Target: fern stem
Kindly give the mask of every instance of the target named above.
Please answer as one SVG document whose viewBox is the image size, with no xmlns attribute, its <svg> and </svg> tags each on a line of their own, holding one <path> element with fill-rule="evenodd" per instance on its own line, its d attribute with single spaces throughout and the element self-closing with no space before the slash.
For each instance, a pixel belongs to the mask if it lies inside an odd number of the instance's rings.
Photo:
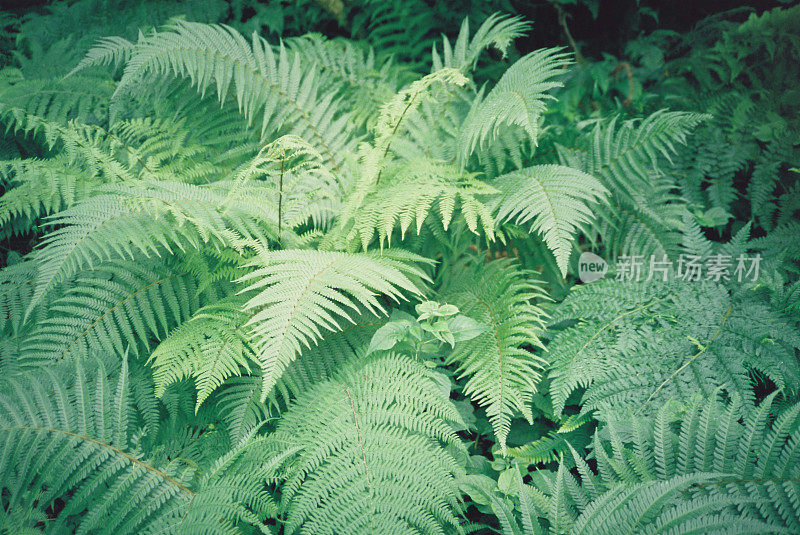
<svg viewBox="0 0 800 535">
<path fill-rule="evenodd" d="M 345 388 L 345 392 L 347 393 L 350 403 L 353 415 L 358 438 L 359 445 L 362 455 L 362 459 L 366 476 L 369 482 L 368 485 L 368 496 L 370 500 L 370 514 L 374 514 L 374 508 L 372 503 L 373 493 L 373 487 L 371 483 L 372 478 L 368 467 L 362 434 L 358 421 L 358 418 L 353 399 L 351 394 L 349 388 Z"/>
<path fill-rule="evenodd" d="M 719 326 L 712 338 L 696 353 L 690 357 L 687 361 L 659 385 L 656 389 L 638 409 L 635 414 L 639 414 L 644 407 L 649 403 L 660 390 L 682 371 L 695 361 L 698 358 L 705 353 L 709 346 L 718 338 L 732 311 L 733 305 L 730 305 L 727 309 Z"/>
<path fill-rule="evenodd" d="M 283 193 L 283 185 L 285 166 L 285 157 L 281 159 L 279 183 L 278 211 L 278 241 L 280 245 L 282 238 L 282 215 Z"/>
<path fill-rule="evenodd" d="M 396 134 L 407 112 L 414 102 L 417 96 L 410 98 L 410 99 L 399 118 L 386 142 L 386 146 L 383 155 L 383 159 L 385 159 L 389 151 L 392 139 Z M 380 183 L 383 167 L 381 168 L 376 179 L 376 186 Z"/>
<path fill-rule="evenodd" d="M 152 472 L 174 485 L 189 496 L 194 497 L 195 493 L 187 488 L 177 481 L 156 468 L 107 443 L 89 437 L 61 429 L 40 427 L 19 426 L 5 428 L 0 431 L 4 431 L 15 430 L 24 431 L 45 432 L 55 434 L 62 434 L 96 444 L 104 448 L 108 449 L 125 458 L 133 464 Z"/>
</svg>

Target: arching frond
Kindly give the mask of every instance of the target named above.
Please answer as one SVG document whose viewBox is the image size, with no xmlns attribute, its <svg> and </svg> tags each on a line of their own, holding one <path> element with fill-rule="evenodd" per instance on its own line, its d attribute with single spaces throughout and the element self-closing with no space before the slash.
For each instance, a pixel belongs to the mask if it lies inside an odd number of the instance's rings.
<svg viewBox="0 0 800 535">
<path fill-rule="evenodd" d="M 441 291 L 442 301 L 456 305 L 463 314 L 489 326 L 488 330 L 467 344 L 457 346 L 447 359 L 448 363 L 457 363 L 459 376 L 468 378 L 463 392 L 485 408 L 499 443 L 504 450 L 513 414 L 520 413 L 532 422 L 530 403 L 545 363 L 543 359 L 531 351 L 542 346 L 539 337 L 546 317 L 536 301 L 546 298 L 540 286 L 523 271 L 504 261 L 496 261 L 488 264 L 462 268 L 461 272 L 454 272 L 448 283 Z"/>
<path fill-rule="evenodd" d="M 235 234 L 246 237 L 264 237 L 265 229 L 260 221 L 261 208 L 249 198 L 241 195 L 228 197 L 225 190 L 220 191 L 182 184 L 151 183 L 149 188 L 114 188 L 102 195 L 97 195 L 57 215 L 49 222 L 58 228 L 47 235 L 41 248 L 33 255 L 38 265 L 38 275 L 34 295 L 26 314 L 30 314 L 57 284 L 66 280 L 81 270 L 89 268 L 101 262 L 117 258 L 133 258 L 134 254 L 157 257 L 162 250 L 196 248 L 211 240 L 227 244 Z"/>
<path fill-rule="evenodd" d="M 465 72 L 474 69 L 482 52 L 487 48 L 492 47 L 499 51 L 505 58 L 508 48 L 513 40 L 523 35 L 529 29 L 531 25 L 518 16 L 512 17 L 498 13 L 494 13 L 485 19 L 474 35 L 470 39 L 469 19 L 465 17 L 455 42 L 452 46 L 447 37 L 443 37 L 441 57 L 435 44 L 432 51 L 433 72 L 447 66 Z"/>
<path fill-rule="evenodd" d="M 336 168 L 342 164 L 342 156 L 351 140 L 346 130 L 346 117 L 338 114 L 332 94 L 318 95 L 316 70 L 313 65 L 304 65 L 301 56 L 290 55 L 282 44 L 276 54 L 268 43 L 255 33 L 250 44 L 237 31 L 222 25 L 207 25 L 180 21 L 170 26 L 165 30 L 140 39 L 131 53 L 122 78 L 114 95 L 118 97 L 125 95 L 149 73 L 186 78 L 204 94 L 212 85 L 221 102 L 225 102 L 231 89 L 247 121 L 260 120 L 262 137 L 284 130 L 290 124 L 290 132 L 306 139 L 322 153 L 331 167 Z"/>
<path fill-rule="evenodd" d="M 169 385 L 185 378 L 194 378 L 197 389 L 196 409 L 230 376 L 240 375 L 241 370 L 247 370 L 256 359 L 252 347 L 252 333 L 245 325 L 252 315 L 241 310 L 245 300 L 240 298 L 229 298 L 206 306 L 199 310 L 187 321 L 182 324 L 154 349 L 149 360 L 153 367 L 157 396 L 162 396 Z"/>
<path fill-rule="evenodd" d="M 569 395 L 578 388 L 586 387 L 582 402 L 584 411 L 595 409 L 603 420 L 631 413 L 651 414 L 669 399 L 689 399 L 698 391 L 708 395 L 717 387 L 724 385 L 742 399 L 750 409 L 754 405 L 751 371 L 756 370 L 768 377 L 780 387 L 795 393 L 800 385 L 800 367 L 794 355 L 800 344 L 800 334 L 782 314 L 752 292 L 740 291 L 730 295 L 724 286 L 710 282 L 674 282 L 670 284 L 606 280 L 577 288 L 555 311 L 553 322 L 579 322 L 559 333 L 548 346 L 551 363 L 551 394 L 556 414 L 560 414 Z"/>
<path fill-rule="evenodd" d="M 521 225 L 530 223 L 531 231 L 540 234 L 554 255 L 563 277 L 565 277 L 576 231 L 583 230 L 593 219 L 594 205 L 605 200 L 608 192 L 595 178 L 575 169 L 553 165 L 539 165 L 508 173 L 497 178 L 491 184 L 501 192 L 497 204 L 497 219 L 502 222 L 511 221 Z"/>
<path fill-rule="evenodd" d="M 351 321 L 354 314 L 363 308 L 374 314 L 385 312 L 385 306 L 378 298 L 381 294 L 394 301 L 405 299 L 403 292 L 420 295 L 420 283 L 429 279 L 415 263 L 427 263 L 425 258 L 398 250 L 387 250 L 380 254 L 370 253 L 353 254 L 333 252 L 298 250 L 262 252 L 252 263 L 254 270 L 241 280 L 248 285 L 245 291 L 256 293 L 243 307 L 254 314 L 247 324 L 252 327 L 255 352 L 262 368 L 262 400 L 266 398 L 284 370 L 303 350 L 323 337 L 323 332 L 341 330 L 343 321 Z"/>
<path fill-rule="evenodd" d="M 570 63 L 569 54 L 563 53 L 561 48 L 537 50 L 523 57 L 511 66 L 486 96 L 479 94 L 462 126 L 458 142 L 458 160 L 464 164 L 476 148 L 498 135 L 501 125 L 516 125 L 524 129 L 528 136 L 531 144 L 536 145 L 538 136 L 540 117 L 545 108 L 545 102 L 553 97 L 547 94 L 548 90 L 563 85 L 553 79 Z"/>
<path fill-rule="evenodd" d="M 458 529 L 459 522 L 450 508 L 458 508 L 458 488 L 453 477 L 458 468 L 453 456 L 442 447 L 462 448 L 450 425 L 460 420 L 458 413 L 422 365 L 406 357 L 389 356 L 351 363 L 330 380 L 319 384 L 301 396 L 283 416 L 274 436 L 280 447 L 295 446 L 299 450 L 283 474 L 281 510 L 286 515 L 286 533 L 342 534 L 385 533 L 426 534 L 442 533 L 445 526 Z"/>
<path fill-rule="evenodd" d="M 7 501 L 44 510 L 58 500 L 65 502 L 65 506 L 47 520 L 51 532 L 104 533 L 139 533 L 163 530 L 172 533 L 232 533 L 237 524 L 259 524 L 275 511 L 274 505 L 263 489 L 270 468 L 250 466 L 250 471 L 232 473 L 225 468 L 242 453 L 236 447 L 224 458 L 204 471 L 183 460 L 151 459 L 134 445 L 132 431 L 137 419 L 130 400 L 132 395 L 127 360 L 123 360 L 121 371 L 109 373 L 101 364 L 74 362 L 58 368 L 44 367 L 21 375 L 3 378 L 0 390 L 0 469 L 4 476 L 0 486 Z M 26 499 L 30 492 L 39 493 L 35 504 Z"/>
<path fill-rule="evenodd" d="M 199 305 L 194 281 L 181 270 L 156 262 L 143 262 L 140 258 L 130 261 L 114 261 L 98 266 L 95 270 L 78 276 L 62 296 L 47 306 L 47 317 L 39 321 L 31 333 L 24 341 L 21 358 L 48 360 L 72 359 L 99 352 L 121 355 L 128 351 L 135 354 L 149 346 L 151 340 L 165 337 L 171 326 L 186 320 Z"/>
<path fill-rule="evenodd" d="M 610 255 L 633 254 L 661 256 L 665 254 L 676 257 L 679 252 L 680 232 L 685 212 L 682 199 L 674 193 L 675 183 L 664 171 L 676 149 L 676 144 L 684 143 L 688 132 L 708 116 L 702 114 L 685 112 L 667 112 L 663 110 L 654 113 L 640 121 L 631 119 L 617 126 L 617 119 L 598 122 L 590 134 L 586 136 L 580 150 L 558 149 L 562 162 L 597 178 L 611 193 L 611 203 L 608 209 L 601 210 L 600 231 L 603 241 L 610 243 Z"/>
</svg>

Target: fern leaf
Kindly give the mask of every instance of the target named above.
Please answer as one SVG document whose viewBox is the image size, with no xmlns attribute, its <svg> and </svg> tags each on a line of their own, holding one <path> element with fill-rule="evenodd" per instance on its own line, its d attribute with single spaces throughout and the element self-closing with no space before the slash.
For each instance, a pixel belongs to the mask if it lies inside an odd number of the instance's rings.
<svg viewBox="0 0 800 535">
<path fill-rule="evenodd" d="M 459 162 L 465 163 L 477 146 L 482 145 L 489 139 L 497 136 L 501 125 L 517 125 L 523 128 L 527 134 L 532 145 L 536 146 L 539 129 L 539 119 L 545 108 L 545 102 L 553 97 L 547 94 L 548 90 L 563 85 L 553 80 L 570 62 L 569 55 L 556 48 L 538 50 L 526 55 L 509 68 L 484 99 L 480 94 L 473 104 L 459 134 L 458 149 Z"/>
<path fill-rule="evenodd" d="M 111 262 L 77 278 L 63 296 L 47 307 L 48 318 L 42 320 L 24 341 L 21 359 L 28 356 L 46 360 L 70 359 L 97 352 L 122 355 L 127 349 L 134 354 L 147 347 L 152 337 L 164 337 L 171 326 L 184 320 L 198 307 L 196 288 L 192 280 L 180 271 L 172 270 L 158 262 L 140 262 L 123 261 Z"/>
<path fill-rule="evenodd" d="M 253 328 L 254 349 L 262 368 L 262 401 L 267 397 L 284 370 L 303 350 L 323 337 L 323 332 L 341 330 L 341 320 L 352 321 L 353 314 L 362 307 L 375 315 L 386 310 L 377 297 L 382 294 L 395 301 L 404 299 L 402 291 L 420 295 L 420 282 L 428 280 L 427 276 L 411 263 L 427 261 L 416 255 L 395 250 L 389 250 L 380 255 L 372 253 L 352 254 L 333 252 L 294 250 L 261 253 L 252 264 L 253 272 L 242 278 L 242 283 L 249 283 L 245 291 L 257 293 L 245 303 L 245 310 L 254 314 L 247 324 Z"/>
<path fill-rule="evenodd" d="M 526 278 L 526 273 L 503 261 L 498 261 L 482 266 L 462 268 L 441 291 L 442 300 L 457 306 L 462 313 L 488 326 L 488 330 L 467 344 L 457 346 L 446 361 L 457 364 L 459 376 L 468 377 L 464 392 L 478 404 L 485 407 L 498 441 L 504 451 L 512 417 L 517 411 L 533 422 L 530 406 L 545 360 L 531 352 L 532 348 L 543 346 L 538 338 L 546 316 L 536 303 L 545 296 L 537 283 Z"/>
<path fill-rule="evenodd" d="M 593 221 L 592 205 L 604 201 L 608 192 L 595 178 L 575 169 L 554 165 L 539 165 L 518 170 L 496 178 L 491 184 L 502 192 L 497 201 L 497 218 L 500 222 L 511 221 L 521 225 L 531 223 L 531 231 L 542 235 L 545 242 L 555 257 L 562 276 L 566 276 L 567 269 L 576 230 L 582 230 Z"/>
<path fill-rule="evenodd" d="M 434 534 L 443 532 L 446 527 L 461 533 L 453 509 L 458 510 L 458 490 L 453 475 L 457 471 L 455 459 L 442 448 L 447 445 L 457 450 L 462 448 L 450 425 L 461 420 L 454 406 L 444 397 L 424 366 L 406 357 L 387 356 L 349 364 L 330 380 L 319 384 L 300 396 L 296 403 L 282 417 L 274 436 L 278 444 L 295 445 L 300 449 L 283 474 L 282 510 L 286 513 L 286 532 L 323 534 L 400 533 Z"/>
</svg>

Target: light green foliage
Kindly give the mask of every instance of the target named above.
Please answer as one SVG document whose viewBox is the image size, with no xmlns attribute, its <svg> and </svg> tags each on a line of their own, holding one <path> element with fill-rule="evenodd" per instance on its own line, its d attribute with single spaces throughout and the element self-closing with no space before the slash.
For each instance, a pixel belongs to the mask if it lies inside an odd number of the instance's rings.
<svg viewBox="0 0 800 535">
<path fill-rule="evenodd" d="M 531 353 L 529 347 L 542 346 L 538 336 L 547 318 L 536 302 L 545 298 L 540 287 L 534 280 L 526 279 L 526 274 L 507 262 L 499 261 L 484 265 L 466 266 L 455 272 L 441 292 L 445 301 L 454 304 L 466 315 L 488 326 L 487 330 L 468 344 L 458 346 L 448 358 L 448 362 L 458 364 L 457 374 L 468 377 L 463 392 L 485 408 L 501 447 L 505 449 L 512 414 L 519 412 L 532 422 L 530 403 L 544 364 L 543 358 Z"/>
<path fill-rule="evenodd" d="M 619 35 L 630 35 L 619 58 L 569 30 L 573 16 L 608 21 L 596 0 L 555 0 L 540 3 L 383 0 L 79 0 L 38 3 L 25 14 L 0 12 L 0 534 L 407 534 L 792 533 L 800 531 L 800 404 L 800 206 L 797 7 L 719 15 L 680 35 L 660 28 L 663 9 L 640 6 L 621 19 Z M 701 261 L 703 274 L 690 282 L 648 271 L 653 262 Z M 577 260 L 589 251 L 610 265 L 604 280 L 589 282 Z M 757 259 L 760 271 L 737 277 L 737 262 Z M 641 264 L 640 281 L 621 264 L 633 254 Z M 715 278 L 706 263 L 729 261 L 729 271 Z"/>
<path fill-rule="evenodd" d="M 229 471 L 248 444 L 236 445 L 217 460 L 208 460 L 202 469 L 190 456 L 170 461 L 171 453 L 156 451 L 145 454 L 136 443 L 137 414 L 134 407 L 127 360 L 123 358 L 121 370 L 110 373 L 100 361 L 39 368 L 3 381 L 0 404 L 0 441 L 3 445 L 0 461 L 4 476 L 4 486 L 10 493 L 6 500 L 15 507 L 47 506 L 57 499 L 68 499 L 59 519 L 45 523 L 50 533 L 66 532 L 77 527 L 77 533 L 134 533 L 166 531 L 177 533 L 229 533 L 238 522 L 252 522 L 274 513 L 275 505 L 261 487 L 271 474 L 268 463 L 257 465 L 250 462 L 250 471 Z M 82 514 L 87 503 L 93 504 L 90 514 Z M 30 523 L 19 528 L 34 528 Z"/>
<path fill-rule="evenodd" d="M 526 168 L 497 177 L 493 184 L 503 194 L 497 201 L 497 218 L 501 221 L 512 221 L 520 226 L 530 222 L 532 230 L 542 235 L 546 244 L 553 252 L 562 275 L 566 275 L 575 232 L 593 220 L 592 210 L 598 201 L 605 199 L 607 190 L 592 176 L 569 167 L 550 165 L 540 165 Z"/>
<path fill-rule="evenodd" d="M 458 509 L 458 492 L 453 476 L 458 470 L 454 457 L 443 446 L 461 447 L 450 423 L 460 421 L 459 414 L 421 365 L 407 358 L 389 354 L 366 362 L 346 364 L 331 380 L 315 386 L 299 397 L 297 403 L 284 414 L 274 436 L 281 453 L 286 446 L 299 450 L 281 475 L 284 481 L 281 507 L 288 511 L 286 533 L 442 533 L 442 524 L 458 528 L 459 522 L 450 508 Z"/>
<path fill-rule="evenodd" d="M 406 299 L 402 291 L 419 295 L 418 285 L 428 277 L 412 262 L 425 261 L 421 257 L 398 250 L 388 251 L 382 254 L 369 253 L 357 254 L 317 251 L 285 250 L 260 253 L 252 263 L 253 271 L 241 279 L 247 285 L 244 291 L 255 293 L 244 305 L 244 311 L 253 313 L 247 324 L 252 327 L 253 349 L 263 369 L 262 402 L 268 394 L 283 370 L 302 350 L 324 337 L 323 332 L 341 330 L 343 321 L 351 321 L 354 314 L 363 308 L 374 314 L 385 312 L 384 306 L 375 296 L 382 294 L 397 302 Z"/>
<path fill-rule="evenodd" d="M 553 80 L 561 70 L 570 63 L 569 55 L 558 49 L 544 49 L 530 54 L 522 58 L 506 71 L 503 76 L 485 97 L 480 92 L 472 105 L 459 136 L 460 151 L 457 157 L 464 163 L 474 150 L 496 136 L 501 126 L 519 126 L 526 132 L 532 145 L 537 145 L 540 117 L 546 107 L 546 102 L 550 97 L 548 91 L 562 84 Z"/>
<path fill-rule="evenodd" d="M 798 530 L 798 483 L 797 444 L 800 428 L 798 404 L 775 410 L 774 395 L 766 398 L 751 416 L 741 418 L 742 401 L 737 395 L 726 404 L 715 391 L 709 398 L 696 397 L 686 405 L 665 404 L 654 418 L 610 424 L 605 433 L 595 433 L 592 450 L 598 466 L 596 475 L 574 449 L 570 451 L 580 477 L 568 472 L 563 460 L 557 472 L 535 479 L 533 486 L 524 485 L 520 479 L 514 489 L 524 514 L 521 527 L 501 500 L 494 498 L 497 508 L 511 518 L 502 534 L 559 534 L 637 532 L 646 525 L 663 532 L 744 533 L 752 532 L 777 533 Z"/>
</svg>

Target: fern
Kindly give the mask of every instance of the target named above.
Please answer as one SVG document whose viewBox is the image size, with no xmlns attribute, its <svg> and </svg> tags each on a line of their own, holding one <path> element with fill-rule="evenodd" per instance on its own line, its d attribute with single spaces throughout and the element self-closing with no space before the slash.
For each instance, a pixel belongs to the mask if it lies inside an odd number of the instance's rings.
<svg viewBox="0 0 800 535">
<path fill-rule="evenodd" d="M 225 103 L 229 88 L 233 90 L 240 109 L 250 122 L 260 115 L 262 137 L 281 128 L 290 121 L 297 121 L 291 132 L 309 141 L 325 156 L 327 162 L 335 168 L 342 164 L 338 156 L 347 146 L 346 123 L 343 117 L 336 118 L 332 94 L 317 96 L 315 69 L 302 66 L 299 56 L 290 57 L 285 48 L 281 46 L 277 56 L 270 45 L 257 35 L 253 36 L 252 44 L 248 44 L 242 36 L 230 28 L 179 22 L 164 31 L 142 39 L 131 53 L 122 78 L 114 93 L 117 98 L 125 94 L 148 73 L 189 78 L 192 85 L 204 93 L 212 83 L 221 102 Z"/>
<path fill-rule="evenodd" d="M 323 332 L 341 330 L 341 320 L 352 321 L 352 315 L 362 307 L 375 315 L 386 310 L 378 298 L 381 294 L 394 301 L 404 300 L 403 291 L 419 295 L 421 284 L 429 278 L 412 262 L 424 262 L 423 258 L 401 251 L 389 250 L 380 255 L 372 253 L 354 254 L 315 251 L 288 250 L 261 253 L 252 263 L 254 270 L 241 280 L 248 284 L 245 291 L 255 293 L 243 307 L 254 314 L 247 323 L 253 327 L 252 334 L 255 354 L 263 370 L 261 400 L 265 399 L 288 364 L 293 361 L 302 350 L 323 337 Z"/>
<path fill-rule="evenodd" d="M 367 249 L 377 232 L 379 242 L 382 247 L 385 241 L 390 247 L 394 229 L 399 225 L 401 240 L 405 237 L 408 230 L 414 223 L 418 235 L 429 213 L 435 207 L 446 231 L 458 206 L 470 231 L 477 233 L 481 230 L 490 241 L 495 236 L 494 219 L 490 210 L 481 200 L 486 196 L 494 194 L 497 190 L 471 176 L 462 174 L 457 168 L 437 162 L 422 160 L 404 162 L 402 169 L 393 174 L 390 167 L 383 169 L 392 179 L 385 179 L 381 189 L 365 198 L 364 205 L 354 216 L 355 222 L 348 235 L 349 239 L 359 239 L 363 248 Z"/>
<path fill-rule="evenodd" d="M 196 403 L 198 408 L 211 393 L 232 375 L 240 375 L 240 370 L 249 369 L 250 363 L 255 360 L 250 332 L 243 329 L 246 323 L 252 316 L 242 311 L 243 299 L 230 299 L 206 306 L 199 310 L 187 321 L 174 330 L 153 352 L 150 357 L 154 369 L 153 373 L 156 385 L 155 395 L 162 396 L 167 386 L 189 376 L 195 378 L 198 394 Z"/>
<path fill-rule="evenodd" d="M 596 179 L 591 176 L 571 168 L 552 165 L 543 165 L 523 169 L 500 176 L 492 184 L 503 193 L 497 202 L 497 217 L 499 221 L 511 220 L 518 224 L 531 223 L 531 232 L 535 231 L 543 236 L 545 242 L 554 255 L 562 275 L 566 275 L 568 263 L 576 230 L 585 230 L 584 226 L 592 222 L 592 213 L 589 206 L 603 200 L 608 191 Z"/>
<path fill-rule="evenodd" d="M 553 315 L 553 322 L 567 321 L 574 324 L 558 334 L 548 346 L 551 369 L 551 390 L 556 416 L 561 413 L 569 396 L 576 388 L 586 387 L 582 402 L 583 411 L 595 409 L 605 419 L 630 413 L 651 414 L 669 398 L 689 399 L 698 391 L 710 395 L 715 387 L 725 385 L 738 395 L 749 408 L 755 404 L 750 371 L 758 371 L 788 391 L 795 392 L 800 384 L 795 348 L 800 347 L 800 337 L 785 317 L 762 299 L 744 290 L 729 295 L 725 287 L 712 283 L 677 282 L 666 285 L 653 282 L 628 282 L 604 281 L 580 288 L 564 301 Z"/>
<path fill-rule="evenodd" d="M 457 39 L 452 45 L 447 37 L 443 37 L 441 56 L 435 43 L 432 52 L 433 72 L 446 67 L 451 67 L 466 72 L 474 69 L 482 53 L 486 48 L 492 47 L 499 51 L 505 57 L 513 40 L 521 36 L 530 28 L 530 24 L 524 21 L 519 17 L 511 17 L 495 13 L 485 19 L 473 36 L 470 39 L 469 19 L 465 18 L 460 28 Z"/>
<path fill-rule="evenodd" d="M 45 489 L 36 499 L 37 507 L 44 509 L 58 499 L 66 501 L 66 505 L 48 527 L 55 532 L 137 533 L 163 529 L 178 533 L 228 533 L 239 522 L 258 522 L 274 511 L 274 505 L 258 486 L 259 477 L 264 482 L 269 470 L 246 475 L 227 472 L 226 465 L 240 453 L 234 449 L 204 474 L 181 460 L 151 462 L 132 442 L 132 430 L 136 416 L 131 403 L 130 377 L 126 360 L 122 360 L 121 370 L 109 373 L 99 362 L 89 366 L 79 363 L 58 369 L 45 368 L 5 379 L 0 400 L 0 439 L 4 445 L 0 463 L 5 474 L 3 486 L 9 494 L 8 502 L 16 504 L 29 499 L 29 493 Z M 91 507 L 89 514 L 81 515 L 87 506 Z"/>
<path fill-rule="evenodd" d="M 47 307 L 47 318 L 40 321 L 24 342 L 21 358 L 30 358 L 55 360 L 76 358 L 101 351 L 110 354 L 122 354 L 128 351 L 135 354 L 149 346 L 151 338 L 164 337 L 172 325 L 186 320 L 199 305 L 193 280 L 177 269 L 170 270 L 160 263 L 136 261 L 117 261 L 99 266 L 96 270 L 77 277 L 72 288 L 66 291 L 64 295 Z"/>
<path fill-rule="evenodd" d="M 581 151 L 562 149 L 558 152 L 566 165 L 580 169 L 597 178 L 611 192 L 614 203 L 609 211 L 603 210 L 600 221 L 609 223 L 600 227 L 600 233 L 613 254 L 676 255 L 680 238 L 680 227 L 684 212 L 681 198 L 673 194 L 674 182 L 666 177 L 661 177 L 661 161 L 669 159 L 677 143 L 683 142 L 688 132 L 706 117 L 700 114 L 659 111 L 639 122 L 629 121 L 617 128 L 615 118 L 606 123 L 598 123 L 585 140 Z"/>
<path fill-rule="evenodd" d="M 459 375 L 469 376 L 463 391 L 480 405 L 484 406 L 500 445 L 504 450 L 513 414 L 519 412 L 532 422 L 533 418 L 530 405 L 544 362 L 540 356 L 530 353 L 532 349 L 542 345 L 538 336 L 546 316 L 534 302 L 545 297 L 537 283 L 526 278 L 526 274 L 505 262 L 495 262 L 485 266 L 463 267 L 460 273 L 456 271 L 441 292 L 443 301 L 456 305 L 465 315 L 489 326 L 489 330 L 472 340 L 470 344 L 457 347 L 448 358 L 448 363 L 457 363 Z"/>
<path fill-rule="evenodd" d="M 627 10 L 613 33 L 574 29 L 588 11 L 597 23 L 620 14 L 594 0 L 550 2 L 540 9 L 515 2 L 279 0 L 74 0 L 0 13 L 0 477 L 0 533 L 226 533 L 465 534 L 799 532 L 800 271 L 797 89 L 798 9 L 737 9 L 709 17 L 682 33 L 652 26 L 694 23 L 694 10 L 674 16 L 658 5 Z M 584 268 L 590 251 L 593 266 L 611 265 L 590 283 Z M 684 277 L 688 260 L 703 264 L 701 277 Z M 537 33 L 528 37 L 527 14 L 536 12 Z M 641 260 L 643 279 L 625 268 Z"/>
<path fill-rule="evenodd" d="M 765 399 L 753 415 L 741 421 L 741 399 L 737 395 L 726 406 L 716 393 L 708 399 L 694 399 L 683 412 L 673 404 L 663 405 L 655 419 L 636 421 L 633 434 L 628 426 L 612 426 L 604 437 L 596 433 L 593 448 L 597 464 L 597 474 L 572 450 L 571 454 L 577 464 L 580 479 L 561 468 L 534 488 L 520 490 L 525 493 L 542 494 L 540 500 L 532 500 L 538 516 L 548 520 L 551 533 L 580 533 L 590 529 L 592 533 L 616 533 L 620 529 L 637 530 L 648 529 L 673 530 L 679 533 L 698 531 L 706 533 L 748 532 L 757 529 L 767 533 L 797 529 L 797 466 L 791 459 L 796 457 L 796 436 L 798 432 L 797 404 L 779 411 L 770 424 L 774 395 Z M 673 426 L 676 417 L 681 417 L 678 427 Z"/>
<path fill-rule="evenodd" d="M 545 108 L 545 102 L 553 96 L 548 95 L 547 91 L 562 84 L 553 80 L 562 69 L 569 64 L 569 56 L 558 49 L 544 49 L 532 53 L 521 59 L 506 71 L 493 89 L 484 97 L 480 93 L 472 106 L 459 135 L 459 160 L 464 163 L 477 147 L 496 136 L 501 125 L 516 125 L 524 129 L 533 145 L 537 143 L 539 128 L 539 119 Z"/>
<path fill-rule="evenodd" d="M 281 509 L 286 515 L 286 533 L 441 533 L 444 527 L 459 528 L 459 522 L 449 508 L 458 508 L 458 488 L 452 475 L 458 470 L 454 458 L 442 446 L 461 447 L 450 426 L 461 418 L 421 365 L 405 357 L 385 356 L 345 366 L 331 380 L 319 384 L 303 394 L 283 416 L 274 436 L 277 443 L 296 447 L 299 451 L 280 476 L 284 479 Z"/>
</svg>

